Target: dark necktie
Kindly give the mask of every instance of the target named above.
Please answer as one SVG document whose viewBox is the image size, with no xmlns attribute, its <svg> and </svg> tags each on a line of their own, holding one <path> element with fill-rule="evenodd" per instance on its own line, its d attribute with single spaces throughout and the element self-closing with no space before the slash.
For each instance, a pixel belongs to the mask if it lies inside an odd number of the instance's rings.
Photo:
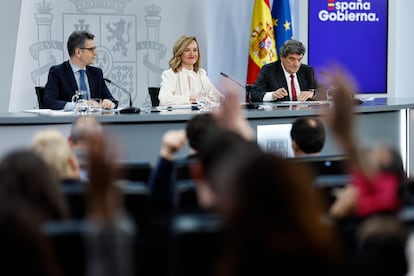
<svg viewBox="0 0 414 276">
<path fill-rule="evenodd" d="M 82 70 L 79 70 L 80 77 L 79 78 L 79 90 L 81 91 L 85 91 L 85 96 L 87 96 L 87 87 L 85 79 L 85 70 L 81 69 Z"/>
<path fill-rule="evenodd" d="M 292 101 L 297 101 L 297 97 L 296 90 L 295 86 L 294 79 L 295 76 L 292 74 L 290 75 L 291 81 L 291 87 L 292 97 Z"/>
</svg>

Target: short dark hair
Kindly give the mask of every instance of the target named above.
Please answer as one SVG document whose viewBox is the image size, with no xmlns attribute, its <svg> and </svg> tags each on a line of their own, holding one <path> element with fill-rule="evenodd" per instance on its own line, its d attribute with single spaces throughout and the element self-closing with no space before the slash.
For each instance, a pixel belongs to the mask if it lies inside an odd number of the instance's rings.
<svg viewBox="0 0 414 276">
<path fill-rule="evenodd" d="M 319 153 L 322 149 L 324 145 L 325 141 L 325 129 L 323 123 L 319 119 L 315 118 L 305 117 L 300 118 L 296 119 L 292 126 L 290 134 L 292 139 L 302 151 L 308 154 L 313 153 Z"/>
<path fill-rule="evenodd" d="M 225 129 L 220 129 L 220 128 L 215 131 L 210 131 L 207 135 L 203 144 L 199 152 L 199 159 L 203 168 L 204 175 L 211 188 L 217 192 L 219 190 L 225 187 L 219 187 L 217 182 L 218 178 L 215 176 L 220 175 L 220 170 L 224 170 L 227 178 L 230 179 L 236 175 L 246 162 L 250 162 L 253 158 L 263 153 L 257 143 L 252 141 L 247 141 L 238 134 L 232 131 Z"/>
<path fill-rule="evenodd" d="M 217 122 L 213 116 L 209 113 L 205 113 L 201 114 L 194 115 L 187 123 L 186 128 L 186 133 L 187 137 L 190 147 L 197 151 L 199 151 L 203 142 L 204 142 L 209 131 L 213 131 L 218 128 Z"/>
<path fill-rule="evenodd" d="M 86 31 L 74 31 L 69 37 L 67 43 L 67 48 L 69 56 L 73 56 L 75 53 L 76 48 L 84 47 L 86 42 L 86 40 L 92 40 L 94 39 L 94 35 Z"/>
<path fill-rule="evenodd" d="M 306 50 L 305 51 L 305 46 L 299 41 L 295 40 L 291 39 L 293 40 L 287 40 L 280 48 L 280 56 L 285 57 L 286 57 L 290 54 L 293 54 L 304 55 Z"/>
</svg>

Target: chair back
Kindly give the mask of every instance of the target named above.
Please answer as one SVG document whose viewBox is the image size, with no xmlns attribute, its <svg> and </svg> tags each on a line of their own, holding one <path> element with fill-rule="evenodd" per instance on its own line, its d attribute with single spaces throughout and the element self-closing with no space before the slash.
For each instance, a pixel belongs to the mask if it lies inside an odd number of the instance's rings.
<svg viewBox="0 0 414 276">
<path fill-rule="evenodd" d="M 35 89 L 36 94 L 38 103 L 39 110 L 40 109 L 44 108 L 43 104 L 43 100 L 45 87 L 43 86 L 36 86 Z"/>
<path fill-rule="evenodd" d="M 145 183 L 139 181 L 137 182 L 132 182 L 120 183 L 119 189 L 124 200 L 124 208 L 133 221 L 138 227 L 139 231 L 139 235 L 145 235 L 149 232 L 151 216 L 150 205 L 150 197 L 149 190 Z M 61 188 L 68 204 L 71 217 L 76 220 L 80 220 L 86 218 L 87 198 L 86 190 L 87 188 L 86 183 L 85 186 L 62 186 Z"/>
<path fill-rule="evenodd" d="M 119 179 L 123 180 L 139 182 L 144 182 L 142 183 L 148 184 L 148 181 L 151 174 L 152 168 L 151 164 L 147 162 L 137 162 L 135 163 L 119 163 L 119 168 L 121 172 Z"/>
<path fill-rule="evenodd" d="M 48 221 L 41 226 L 41 230 L 47 239 L 57 260 L 59 266 L 62 270 L 64 276 L 80 275 L 81 276 L 86 275 L 87 259 L 87 255 L 86 244 L 84 239 L 85 235 L 85 224 L 80 220 L 70 220 L 68 221 Z"/>
<path fill-rule="evenodd" d="M 179 276 L 194 275 L 202 276 L 212 275 L 214 270 L 217 259 L 220 255 L 222 250 L 222 231 L 223 223 L 220 217 L 212 214 L 183 214 L 173 217 L 172 221 L 170 238 L 171 250 L 171 254 L 170 258 L 171 262 L 169 268 L 170 275 L 181 275 Z"/>
<path fill-rule="evenodd" d="M 158 106 L 160 102 L 158 97 L 160 89 L 160 87 L 148 87 L 148 91 L 150 96 L 151 102 L 153 107 Z"/>
<path fill-rule="evenodd" d="M 196 191 L 196 185 L 191 175 L 191 171 L 190 167 L 193 160 L 186 160 L 177 160 L 175 166 L 174 177 L 175 197 L 174 195 L 175 204 L 175 211 L 178 213 L 199 213 L 203 212 L 198 203 Z"/>
</svg>

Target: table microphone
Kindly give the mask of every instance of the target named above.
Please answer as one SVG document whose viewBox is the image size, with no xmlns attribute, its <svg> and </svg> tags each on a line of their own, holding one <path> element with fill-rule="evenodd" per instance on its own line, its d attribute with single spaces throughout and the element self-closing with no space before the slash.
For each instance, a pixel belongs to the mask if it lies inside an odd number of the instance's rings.
<svg viewBox="0 0 414 276">
<path fill-rule="evenodd" d="M 122 114 L 139 114 L 140 112 L 140 108 L 134 107 L 132 105 L 132 96 L 130 92 L 116 83 L 115 83 L 109 79 L 105 78 L 103 80 L 113 85 L 118 88 L 123 92 L 128 94 L 129 98 L 129 107 L 121 109 L 119 112 Z"/>
<path fill-rule="evenodd" d="M 251 99 L 251 95 L 249 90 L 248 92 L 248 88 L 246 85 L 242 85 L 241 83 L 229 76 L 229 75 L 222 72 L 220 72 L 220 76 L 221 75 L 226 78 L 237 84 L 239 86 L 245 89 L 246 92 L 248 97 L 248 101 L 245 105 L 246 109 L 258 109 L 259 106 L 256 104 L 252 103 Z"/>
</svg>

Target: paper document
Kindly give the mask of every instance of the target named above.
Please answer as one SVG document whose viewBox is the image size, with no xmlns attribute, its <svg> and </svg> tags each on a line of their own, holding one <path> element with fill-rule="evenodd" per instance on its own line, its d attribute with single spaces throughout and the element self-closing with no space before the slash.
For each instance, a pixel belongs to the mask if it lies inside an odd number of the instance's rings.
<svg viewBox="0 0 414 276">
<path fill-rule="evenodd" d="M 70 116 L 74 114 L 74 111 L 57 110 L 45 109 L 30 109 L 28 110 L 23 110 L 23 112 L 32 113 L 43 115 L 58 116 Z"/>
<path fill-rule="evenodd" d="M 193 105 L 194 106 L 198 107 L 200 105 L 192 104 L 182 104 L 178 105 L 164 106 L 159 106 L 158 109 L 163 110 L 174 109 L 172 110 L 177 109 L 191 109 Z"/>
<path fill-rule="evenodd" d="M 325 104 L 329 104 L 329 102 L 327 101 L 282 101 L 274 103 L 277 104 L 281 104 L 298 105 L 312 105 Z"/>
</svg>

